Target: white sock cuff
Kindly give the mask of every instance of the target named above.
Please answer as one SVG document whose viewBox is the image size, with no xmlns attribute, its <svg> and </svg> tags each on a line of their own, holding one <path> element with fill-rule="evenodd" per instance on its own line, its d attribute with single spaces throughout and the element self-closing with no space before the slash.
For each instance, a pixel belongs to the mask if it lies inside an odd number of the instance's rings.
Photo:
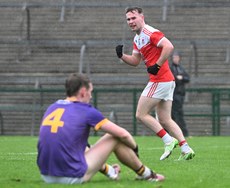
<svg viewBox="0 0 230 188">
<path fill-rule="evenodd" d="M 111 177 L 112 176 L 116 175 L 115 169 L 110 165 L 108 165 L 108 171 L 107 176 Z"/>
<path fill-rule="evenodd" d="M 145 170 L 142 176 L 145 177 L 147 177 L 151 175 L 151 170 L 146 166 L 145 165 Z"/>
</svg>

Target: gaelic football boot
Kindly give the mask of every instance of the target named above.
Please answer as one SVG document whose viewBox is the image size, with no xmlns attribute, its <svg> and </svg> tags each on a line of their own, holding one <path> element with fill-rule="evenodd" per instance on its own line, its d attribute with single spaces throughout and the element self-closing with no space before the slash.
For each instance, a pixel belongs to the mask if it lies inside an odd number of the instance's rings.
<svg viewBox="0 0 230 188">
<path fill-rule="evenodd" d="M 176 148 L 176 147 L 178 144 L 178 140 L 174 138 L 173 139 L 171 142 L 165 144 L 164 148 L 165 148 L 164 152 L 160 158 L 160 160 L 164 160 L 170 156 L 174 148 Z"/>
<path fill-rule="evenodd" d="M 190 151 L 186 153 L 183 152 L 183 154 L 182 152 L 178 160 L 180 161 L 183 160 L 189 160 L 194 158 L 195 157 L 195 153 L 190 147 Z"/>
</svg>

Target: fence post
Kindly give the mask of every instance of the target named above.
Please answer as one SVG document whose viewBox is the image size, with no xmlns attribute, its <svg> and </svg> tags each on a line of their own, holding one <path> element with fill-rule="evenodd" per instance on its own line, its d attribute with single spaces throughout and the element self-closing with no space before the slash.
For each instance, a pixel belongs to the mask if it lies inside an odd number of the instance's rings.
<svg viewBox="0 0 230 188">
<path fill-rule="evenodd" d="M 65 5 L 66 1 L 64 0 L 63 1 L 62 8 L 61 9 L 60 20 L 58 21 L 63 22 L 64 22 L 65 16 Z"/>
<path fill-rule="evenodd" d="M 162 19 L 164 21 L 166 21 L 167 17 L 167 10 L 168 4 L 168 0 L 164 0 L 163 8 Z"/>
<path fill-rule="evenodd" d="M 79 68 L 79 73 L 82 73 L 83 71 L 83 67 L 84 61 L 83 60 L 85 52 L 86 46 L 84 43 L 81 47 L 80 53 L 80 57 Z"/>
<path fill-rule="evenodd" d="M 114 110 L 112 110 L 109 115 L 109 117 L 110 121 L 111 121 L 117 124 L 118 120 L 116 113 L 116 111 Z"/>
<path fill-rule="evenodd" d="M 137 102 L 137 98 L 136 94 L 137 92 L 134 88 L 133 91 L 133 135 L 136 136 L 137 134 L 137 130 L 136 115 Z"/>
<path fill-rule="evenodd" d="M 26 42 L 25 40 L 26 55 L 30 55 L 31 53 L 31 51 L 29 45 L 31 36 L 30 35 L 30 10 L 27 5 L 26 3 L 25 3 L 22 8 L 22 13 L 20 23 L 20 27 L 19 29 L 20 35 L 18 40 L 21 42 L 24 40 L 23 33 L 24 19 L 24 12 L 26 12 L 26 38 L 25 36 Z M 23 55 L 23 48 L 19 47 L 21 48 L 18 49 L 16 62 L 19 63 L 22 58 L 21 56 Z"/>
<path fill-rule="evenodd" d="M 26 37 L 27 41 L 30 41 L 31 37 L 30 30 L 31 25 L 30 22 L 31 21 L 30 16 L 30 10 L 27 6 L 26 8 L 25 11 L 26 9 L 27 19 L 27 33 Z"/>
<path fill-rule="evenodd" d="M 197 49 L 196 42 L 194 41 L 192 41 L 190 42 L 191 46 L 190 44 L 191 51 L 189 59 L 189 74 L 193 73 L 191 72 L 192 68 L 192 64 L 193 64 L 195 65 L 194 70 L 194 74 L 196 78 L 198 75 L 198 68 L 197 53 Z M 194 64 L 192 61 L 193 57 L 194 59 Z"/>
<path fill-rule="evenodd" d="M 228 63 L 230 62 L 230 46 L 228 46 L 226 50 L 226 57 L 225 62 Z"/>
<path fill-rule="evenodd" d="M 1 131 L 1 135 L 4 135 L 4 124 L 3 117 L 1 111 L 0 112 L 0 117 Z"/>
<path fill-rule="evenodd" d="M 212 126 L 213 136 L 219 136 L 220 134 L 220 94 L 218 90 L 214 90 L 212 93 Z"/>
<path fill-rule="evenodd" d="M 36 100 L 37 95 L 36 90 L 33 95 L 31 96 L 33 96 L 32 109 L 32 117 L 31 132 L 31 136 L 34 136 L 35 130 L 36 115 L 37 109 L 37 98 Z M 41 86 L 38 79 L 36 79 L 34 87 L 35 90 L 41 89 Z M 41 105 L 41 99 L 40 101 L 40 107 Z M 41 95 L 40 96 L 41 98 Z"/>
</svg>

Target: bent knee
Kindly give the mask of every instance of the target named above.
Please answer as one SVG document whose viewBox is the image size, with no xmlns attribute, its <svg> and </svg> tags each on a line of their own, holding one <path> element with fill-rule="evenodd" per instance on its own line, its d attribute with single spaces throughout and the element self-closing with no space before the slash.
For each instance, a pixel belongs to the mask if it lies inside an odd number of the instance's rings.
<svg viewBox="0 0 230 188">
<path fill-rule="evenodd" d="M 142 117 L 143 119 L 143 115 L 141 115 L 141 114 L 137 112 L 136 115 L 136 119 L 140 121 L 141 121 Z"/>
<path fill-rule="evenodd" d="M 116 137 L 108 133 L 105 133 L 103 137 L 105 138 L 103 139 L 116 139 Z"/>
<path fill-rule="evenodd" d="M 143 122 L 146 117 L 146 114 L 140 113 L 136 113 L 136 119 L 142 122 Z"/>
</svg>

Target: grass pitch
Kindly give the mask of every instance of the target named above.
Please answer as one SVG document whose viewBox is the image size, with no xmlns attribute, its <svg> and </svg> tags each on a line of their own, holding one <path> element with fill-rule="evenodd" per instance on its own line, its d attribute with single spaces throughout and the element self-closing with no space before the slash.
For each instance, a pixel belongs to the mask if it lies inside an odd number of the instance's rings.
<svg viewBox="0 0 230 188">
<path fill-rule="evenodd" d="M 158 183 L 154 183 L 142 181 L 134 181 L 135 175 L 133 171 L 122 165 L 121 164 L 122 170 L 119 181 L 109 181 L 106 177 L 99 173 L 88 183 L 81 185 L 71 185 L 71 187 L 94 188 L 106 187 L 113 188 L 125 188 L 129 187 L 136 188 L 147 188 L 151 187 L 160 188 L 213 188 L 225 188 L 230 187 L 230 180 L 229 176 L 230 164 L 230 137 L 193 137 L 187 139 L 190 145 L 194 150 L 196 154 L 195 159 L 188 161 L 177 161 L 180 154 L 180 150 L 178 146 L 169 158 L 164 161 L 158 161 L 163 151 L 163 145 L 160 139 L 156 137 L 134 137 L 139 145 L 140 157 L 145 164 L 160 173 L 164 174 L 166 178 L 165 182 Z M 0 136 L 0 187 L 3 188 L 34 188 L 38 187 L 51 188 L 67 187 L 69 185 L 47 185 L 40 179 L 40 175 L 36 163 L 37 149 L 36 151 L 37 137 L 15 136 Z M 113 154 L 108 161 L 110 163 L 118 163 L 114 155 Z M 89 142 L 93 144 L 99 137 L 92 137 Z"/>
</svg>

